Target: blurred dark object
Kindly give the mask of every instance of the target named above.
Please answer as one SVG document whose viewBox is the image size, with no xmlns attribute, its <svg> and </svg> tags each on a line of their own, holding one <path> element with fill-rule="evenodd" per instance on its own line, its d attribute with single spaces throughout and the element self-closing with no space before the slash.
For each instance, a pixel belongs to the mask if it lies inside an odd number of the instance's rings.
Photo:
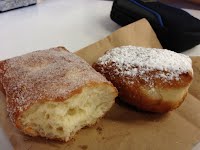
<svg viewBox="0 0 200 150">
<path fill-rule="evenodd" d="M 2 12 L 18 8 L 29 6 L 37 3 L 37 0 L 0 0 L 0 12 Z"/>
<path fill-rule="evenodd" d="M 159 0 L 159 2 L 169 5 L 170 5 L 177 8 L 183 8 L 195 10 L 200 10 L 200 6 L 196 4 L 198 4 L 198 3 L 197 3 L 192 0 Z M 199 2 L 199 5 L 200 3 L 200 0 L 196 0 L 198 1 L 199 1 Z"/>
<path fill-rule="evenodd" d="M 188 0 L 186 1 L 192 2 L 198 4 L 200 4 L 200 0 Z"/>
<path fill-rule="evenodd" d="M 200 42 L 200 21 L 196 18 L 192 16 L 188 13 L 180 9 L 166 5 L 155 0 L 115 0 L 112 7 L 111 15 L 111 19 L 121 26 L 124 26 L 131 23 L 136 21 L 142 18 L 146 18 L 150 23 L 157 35 L 163 47 L 177 52 L 181 52 L 191 48 L 199 44 Z"/>
</svg>

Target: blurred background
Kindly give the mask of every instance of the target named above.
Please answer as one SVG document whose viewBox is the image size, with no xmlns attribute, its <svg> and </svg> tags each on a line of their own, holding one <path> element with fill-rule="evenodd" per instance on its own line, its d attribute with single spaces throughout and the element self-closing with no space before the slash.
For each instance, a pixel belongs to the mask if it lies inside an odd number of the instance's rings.
<svg viewBox="0 0 200 150">
<path fill-rule="evenodd" d="M 23 54 L 31 51 L 53 47 L 62 45 L 69 49 L 69 50 L 73 52 L 78 50 L 103 38 L 119 28 L 121 27 L 110 19 L 110 13 L 113 1 L 99 0 L 75 0 L 71 1 L 65 0 L 39 0 L 37 4 L 29 7 L 26 7 L 5 12 L 0 14 L 0 59 L 4 59 Z M 200 19 L 200 5 L 198 4 L 199 0 L 162 0 L 162 2 L 166 3 L 175 7 L 181 8 L 188 12 L 194 16 Z M 185 52 L 183 52 L 189 55 L 200 55 L 199 47 L 195 48 Z"/>
</svg>

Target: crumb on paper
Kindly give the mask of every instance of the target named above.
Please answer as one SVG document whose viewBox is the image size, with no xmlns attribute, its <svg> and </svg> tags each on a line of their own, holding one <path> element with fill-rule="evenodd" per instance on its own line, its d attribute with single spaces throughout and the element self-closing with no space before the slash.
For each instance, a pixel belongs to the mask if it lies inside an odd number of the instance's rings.
<svg viewBox="0 0 200 150">
<path fill-rule="evenodd" d="M 97 127 L 96 129 L 99 134 L 101 134 L 103 129 L 101 128 L 103 127 Z"/>
<path fill-rule="evenodd" d="M 79 145 L 79 149 L 80 148 L 83 150 L 87 150 L 88 146 L 86 145 Z"/>
<path fill-rule="evenodd" d="M 75 142 L 75 138 L 72 138 L 66 143 L 68 147 L 69 146 L 71 145 Z"/>
</svg>

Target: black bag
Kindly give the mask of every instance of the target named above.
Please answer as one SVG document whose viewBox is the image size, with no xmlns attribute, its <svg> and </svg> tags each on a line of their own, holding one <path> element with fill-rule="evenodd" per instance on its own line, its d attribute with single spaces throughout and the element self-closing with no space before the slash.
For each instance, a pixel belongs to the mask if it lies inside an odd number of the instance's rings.
<svg viewBox="0 0 200 150">
<path fill-rule="evenodd" d="M 121 26 L 124 26 L 140 19 L 145 18 L 149 21 L 155 32 L 163 47 L 177 52 L 181 52 L 188 49 L 192 48 L 196 45 L 200 44 L 200 20 L 192 16 L 188 13 L 180 9 L 163 4 L 154 0 L 115 0 L 112 7 L 111 14 L 111 19 Z"/>
</svg>

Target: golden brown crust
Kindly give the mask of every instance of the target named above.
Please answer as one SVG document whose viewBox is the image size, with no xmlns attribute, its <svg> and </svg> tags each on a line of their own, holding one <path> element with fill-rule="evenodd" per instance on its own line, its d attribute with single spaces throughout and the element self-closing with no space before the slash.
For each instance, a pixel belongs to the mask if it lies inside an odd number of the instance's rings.
<svg viewBox="0 0 200 150">
<path fill-rule="evenodd" d="M 119 84 L 125 81 L 132 83 L 134 83 L 134 86 L 138 87 L 139 86 L 149 86 L 147 82 L 144 79 L 137 76 L 133 78 L 132 76 L 123 76 L 119 74 L 116 74 L 115 71 L 117 67 L 116 64 L 113 63 L 112 65 L 108 64 L 104 64 L 94 63 L 93 66 L 93 68 L 104 75 L 109 81 L 120 83 L 116 86 L 119 86 Z M 143 76 L 150 77 L 151 77 L 151 82 L 157 86 L 157 87 L 164 88 L 170 88 L 175 87 L 173 88 L 178 88 L 186 86 L 192 81 L 193 77 L 192 73 L 190 72 L 183 73 L 179 75 L 179 79 L 178 82 L 175 78 L 166 82 L 161 78 L 154 78 L 155 75 L 162 71 L 155 70 L 147 73 L 144 73 Z M 167 73 L 166 71 L 165 74 Z M 103 67 L 103 71 L 102 69 Z"/>
<path fill-rule="evenodd" d="M 67 51 L 62 47 L 58 47 L 47 50 L 33 52 L 28 54 L 3 61 L 0 65 L 0 69 L 3 71 L 0 76 L 2 79 L 2 84 L 6 94 L 7 107 L 10 117 L 12 121 L 17 127 L 22 129 L 22 126 L 20 124 L 19 116 L 32 105 L 35 103 L 41 103 L 47 101 L 61 101 L 65 100 L 75 94 L 81 92 L 82 87 L 86 85 L 90 85 L 102 83 L 108 84 L 112 86 L 112 84 L 105 79 L 102 75 L 98 73 L 90 66 L 83 60 L 77 56 Z M 28 134 L 30 134 L 34 136 L 33 132 Z M 26 133 L 31 131 L 25 132 Z"/>
<path fill-rule="evenodd" d="M 162 113 L 167 112 L 176 108 L 179 107 L 184 100 L 187 94 L 187 92 L 185 93 L 181 99 L 178 99 L 174 101 L 167 101 L 162 99 L 153 99 L 152 97 L 148 96 L 143 93 L 145 91 L 141 91 L 139 88 L 141 87 L 130 86 L 129 85 L 122 87 L 120 93 L 120 97 L 121 97 L 123 101 L 127 102 L 128 104 L 133 105 L 142 110 L 153 112 L 157 112 Z M 173 88 L 175 87 L 170 87 Z M 167 92 L 167 89 L 166 90 Z"/>
<path fill-rule="evenodd" d="M 3 88 L 2 81 L 3 74 L 4 72 L 3 65 L 3 61 L 0 61 L 0 91 L 2 91 L 5 95 L 5 92 Z"/>
<path fill-rule="evenodd" d="M 144 66 L 139 66 L 135 65 L 134 61 L 131 57 L 133 56 L 128 53 L 123 51 L 123 48 L 127 50 L 135 50 L 135 47 L 128 46 L 128 47 L 116 48 L 109 51 L 103 56 L 95 63 L 94 62 L 93 67 L 97 71 L 104 75 L 108 80 L 112 82 L 114 86 L 118 88 L 120 98 L 124 101 L 141 109 L 146 111 L 157 112 L 166 112 L 176 108 L 182 103 L 184 99 L 187 94 L 187 89 L 191 82 L 193 77 L 193 73 L 192 69 L 189 64 L 189 58 L 184 58 L 186 56 L 177 56 L 181 58 L 183 57 L 183 62 L 187 63 L 187 67 L 179 66 L 186 70 L 181 71 L 178 65 L 175 67 L 179 70 L 173 72 L 174 77 L 170 78 L 169 79 L 167 75 L 171 73 L 170 70 L 166 71 L 167 70 L 160 70 L 151 68 L 147 71 L 139 69 L 146 67 L 145 66 L 146 65 L 142 62 Z M 162 96 L 158 97 L 152 97 L 144 92 L 148 92 L 152 89 L 173 90 L 180 89 L 182 88 L 186 88 L 182 91 L 186 92 L 178 99 L 168 100 L 162 98 Z M 145 53 L 143 54 L 147 56 L 142 60 L 144 61 L 150 57 L 154 57 Z M 138 71 L 134 75 L 130 74 L 134 71 L 135 68 Z M 168 67 L 174 69 L 170 65 L 170 61 Z M 139 50 L 143 51 L 143 48 L 139 48 Z M 135 54 L 140 55 L 137 51 Z M 153 60 L 149 60 L 149 62 L 153 62 Z M 158 68 L 160 66 L 153 65 Z M 128 61 L 125 59 L 131 59 Z M 145 87 L 146 91 L 143 90 Z M 161 78 L 164 76 L 166 78 Z M 138 58 L 134 56 L 136 59 Z M 174 62 L 177 60 L 173 60 Z"/>
<path fill-rule="evenodd" d="M 100 65 L 95 63 L 93 66 L 96 70 L 104 75 L 108 80 L 112 82 L 114 86 L 118 88 L 119 93 L 119 97 L 124 101 L 130 104 L 131 105 L 137 106 L 139 109 L 147 111 L 155 112 L 159 112 L 161 113 L 169 111 L 178 107 L 183 102 L 185 97 L 187 94 L 186 92 L 183 98 L 174 102 L 164 101 L 162 99 L 158 100 L 153 99 L 145 95 L 144 95 L 143 91 L 140 90 L 140 87 L 148 87 L 148 84 L 144 84 L 146 83 L 141 79 L 137 77 L 131 77 L 119 76 L 115 75 L 115 76 L 109 74 L 114 74 L 113 69 L 114 71 L 114 68 Z M 180 88 L 189 86 L 192 80 L 192 76 L 189 74 L 183 74 L 181 76 L 180 74 L 181 81 L 179 82 L 175 81 L 177 80 L 172 80 L 169 82 L 163 82 L 162 80 L 158 79 L 153 79 L 155 84 L 157 88 L 165 89 Z M 102 68 L 103 66 L 107 73 L 103 72 L 102 72 Z M 129 84 L 130 82 L 131 80 L 133 84 Z"/>
</svg>

